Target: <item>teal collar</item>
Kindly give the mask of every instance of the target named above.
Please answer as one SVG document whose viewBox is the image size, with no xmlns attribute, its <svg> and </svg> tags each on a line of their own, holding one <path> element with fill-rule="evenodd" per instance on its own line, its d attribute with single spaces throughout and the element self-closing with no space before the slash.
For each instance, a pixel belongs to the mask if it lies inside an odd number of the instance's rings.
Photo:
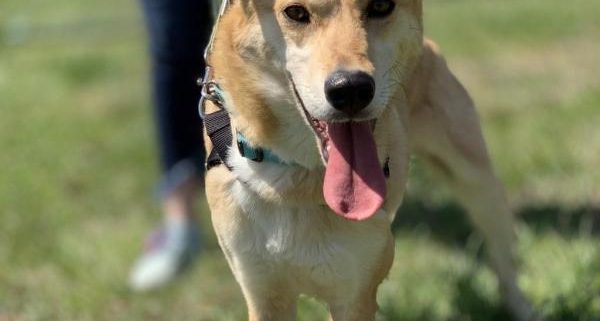
<svg viewBox="0 0 600 321">
<path fill-rule="evenodd" d="M 267 162 L 274 163 L 282 165 L 291 165 L 281 159 L 269 149 L 264 149 L 260 147 L 252 147 L 250 143 L 242 133 L 236 131 L 236 136 L 237 146 L 241 156 L 256 162 Z"/>
<path fill-rule="evenodd" d="M 268 162 L 286 166 L 293 165 L 282 160 L 275 154 L 270 150 L 259 147 L 252 147 L 247 139 L 240 132 L 236 132 L 237 139 L 237 146 L 239 151 L 242 156 L 255 162 Z M 383 168 L 384 176 L 389 179 L 390 173 L 389 163 L 390 159 L 387 157 L 384 164 Z"/>
</svg>

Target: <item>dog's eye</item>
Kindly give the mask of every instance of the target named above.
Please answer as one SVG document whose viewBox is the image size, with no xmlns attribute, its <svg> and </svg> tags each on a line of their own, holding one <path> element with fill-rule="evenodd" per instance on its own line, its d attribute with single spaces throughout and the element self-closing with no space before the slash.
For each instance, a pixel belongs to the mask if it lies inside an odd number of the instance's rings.
<svg viewBox="0 0 600 321">
<path fill-rule="evenodd" d="M 303 23 L 305 24 L 310 22 L 310 15 L 307 9 L 300 5 L 296 4 L 288 7 L 284 10 L 286 17 L 296 22 Z"/>
<path fill-rule="evenodd" d="M 394 10 L 395 6 L 394 2 L 390 0 L 374 0 L 369 3 L 367 10 L 367 16 L 370 18 L 382 18 L 388 16 Z"/>
</svg>

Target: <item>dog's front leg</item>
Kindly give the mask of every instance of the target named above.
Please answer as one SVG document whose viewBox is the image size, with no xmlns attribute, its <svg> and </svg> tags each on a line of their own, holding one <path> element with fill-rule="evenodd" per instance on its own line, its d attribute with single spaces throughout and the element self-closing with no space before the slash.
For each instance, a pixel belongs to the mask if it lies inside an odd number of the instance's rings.
<svg viewBox="0 0 600 321">
<path fill-rule="evenodd" d="M 421 88 L 425 88 L 424 98 L 420 105 L 414 106 L 410 121 L 413 150 L 441 173 L 466 209 L 474 225 L 484 236 L 491 265 L 497 276 L 506 306 L 518 321 L 536 320 L 535 314 L 517 284 L 517 273 L 514 265 L 513 246 L 514 233 L 513 228 L 513 218 L 505 198 L 503 187 L 493 172 L 480 127 L 479 120 L 470 97 L 448 68 L 444 60 L 435 51 L 433 47 L 427 46 L 424 60 L 430 69 Z"/>
<path fill-rule="evenodd" d="M 393 262 L 394 254 L 394 239 L 390 231 L 380 257 L 374 256 L 370 258 L 375 263 L 366 278 L 362 279 L 362 283 L 358 288 L 358 290 L 351 300 L 327 300 L 330 307 L 331 316 L 330 321 L 374 321 L 378 309 L 378 305 L 376 300 L 378 287 L 388 274 Z M 338 295 L 337 298 L 345 297 L 345 295 Z"/>
<path fill-rule="evenodd" d="M 206 181 L 207 199 L 211 209 L 211 218 L 220 246 L 224 253 L 231 270 L 242 290 L 247 306 L 250 321 L 294 321 L 296 314 L 296 300 L 298 295 L 287 283 L 288 279 L 285 274 L 285 269 L 278 268 L 268 261 L 260 250 L 261 246 L 257 244 L 257 233 L 254 224 L 242 210 L 231 192 L 232 186 L 235 182 L 232 175 L 224 168 L 216 168 L 209 171 Z"/>
<path fill-rule="evenodd" d="M 245 253 L 245 255 L 237 255 L 226 246 L 224 242 L 220 240 L 221 246 L 224 252 L 230 267 L 237 281 L 241 288 L 247 307 L 249 317 L 248 321 L 295 321 L 297 305 L 298 294 L 289 283 L 285 275 L 281 275 L 281 271 L 276 271 L 263 261 L 258 254 Z"/>
<path fill-rule="evenodd" d="M 248 309 L 249 321 L 296 321 L 296 300 L 281 294 L 279 289 L 272 289 L 270 294 L 259 297 L 249 293 L 252 291 L 245 290 L 246 301 Z"/>
</svg>

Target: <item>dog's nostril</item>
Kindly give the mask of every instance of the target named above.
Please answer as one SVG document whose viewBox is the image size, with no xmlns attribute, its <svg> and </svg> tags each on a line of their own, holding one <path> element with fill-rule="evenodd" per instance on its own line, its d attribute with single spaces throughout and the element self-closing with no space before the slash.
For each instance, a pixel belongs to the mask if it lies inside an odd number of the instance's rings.
<svg viewBox="0 0 600 321">
<path fill-rule="evenodd" d="M 330 76 L 325 83 L 325 91 L 328 102 L 335 108 L 342 111 L 350 116 L 354 115 L 367 106 L 372 101 L 375 90 L 375 84 L 373 78 L 364 72 L 358 71 L 337 71 Z"/>
<path fill-rule="evenodd" d="M 330 103 L 335 106 L 342 106 L 348 104 L 351 98 L 352 93 L 349 89 L 349 87 L 335 87 L 330 89 L 327 93 L 327 97 Z"/>
</svg>

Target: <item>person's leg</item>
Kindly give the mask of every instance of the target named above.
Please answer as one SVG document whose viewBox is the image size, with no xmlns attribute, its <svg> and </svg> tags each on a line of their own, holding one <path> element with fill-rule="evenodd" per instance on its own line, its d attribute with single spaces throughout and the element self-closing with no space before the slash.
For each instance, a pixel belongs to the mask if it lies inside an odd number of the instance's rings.
<svg viewBox="0 0 600 321">
<path fill-rule="evenodd" d="M 142 290 L 154 288 L 164 284 L 170 280 L 189 263 L 197 250 L 197 227 L 193 219 L 195 201 L 202 186 L 204 166 L 204 148 L 202 136 L 202 123 L 197 110 L 200 90 L 196 85 L 196 80 L 204 72 L 203 51 L 208 40 L 212 23 L 209 2 L 202 0 L 142 0 L 142 5 L 150 40 L 150 48 L 152 67 L 152 86 L 155 123 L 163 177 L 159 186 L 159 193 L 165 220 L 163 228 L 150 239 L 150 245 L 132 271 L 130 282 L 134 289 Z"/>
</svg>

